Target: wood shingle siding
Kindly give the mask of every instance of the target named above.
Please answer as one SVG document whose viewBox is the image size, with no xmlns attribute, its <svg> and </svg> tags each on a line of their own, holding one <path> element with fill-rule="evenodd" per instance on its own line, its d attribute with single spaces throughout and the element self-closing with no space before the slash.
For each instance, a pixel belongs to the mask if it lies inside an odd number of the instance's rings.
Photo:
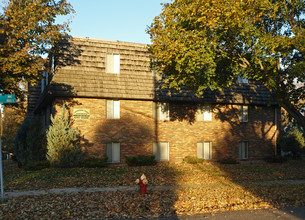
<svg viewBox="0 0 305 220">
<path fill-rule="evenodd" d="M 152 155 L 154 143 L 162 144 L 167 143 L 168 161 L 180 161 L 186 156 L 196 156 L 198 143 L 210 142 L 212 147 L 210 155 L 213 159 L 228 157 L 239 158 L 239 142 L 249 142 L 247 156 L 251 159 L 255 159 L 273 155 L 276 150 L 276 141 L 280 124 L 278 105 L 273 100 L 267 89 L 258 82 L 249 80 L 248 84 L 234 83 L 228 88 L 218 91 L 205 90 L 202 97 L 195 96 L 193 92 L 183 89 L 175 93 L 168 89 L 162 87 L 162 76 L 155 77 L 150 67 L 150 56 L 147 45 L 143 44 L 75 37 L 71 37 L 63 40 L 56 48 L 54 73 L 49 74 L 49 83 L 42 94 L 39 82 L 37 87 L 29 87 L 29 104 L 28 114 L 40 114 L 46 116 L 60 111 L 63 102 L 66 102 L 73 117 L 73 111 L 80 109 L 87 113 L 88 118 L 81 120 L 76 117 L 74 123 L 81 133 L 82 138 L 81 145 L 87 156 L 103 156 L 109 143 L 120 143 L 120 157 L 123 161 L 125 156 L 146 155 Z M 156 102 L 162 103 L 168 110 L 168 117 L 157 120 L 154 117 Z M 208 120 L 200 119 L 197 111 L 199 106 L 205 104 L 210 105 L 211 113 Z M 114 109 L 119 117 L 113 118 L 107 118 L 107 103 L 120 103 Z M 248 120 L 240 122 L 239 118 L 241 105 L 246 105 Z M 106 73 L 106 69 L 116 73 Z M 119 57 L 120 65 L 116 66 Z"/>
<path fill-rule="evenodd" d="M 270 94 L 265 87 L 256 82 L 251 81 L 247 84 L 241 84 L 235 83 L 230 88 L 226 88 L 221 91 L 215 91 L 207 90 L 203 93 L 203 97 L 197 97 L 191 92 L 184 89 L 176 93 L 171 92 L 169 89 L 160 89 L 160 82 L 157 82 L 150 68 L 150 55 L 148 51 L 148 46 L 144 44 L 123 42 L 117 41 L 92 39 L 77 37 L 71 37 L 62 41 L 57 48 L 63 48 L 57 57 L 59 65 L 57 65 L 55 73 L 47 89 L 47 95 L 58 96 L 91 97 L 133 99 L 146 100 L 191 101 L 218 103 L 243 104 L 252 104 L 256 105 L 275 104 Z M 120 54 L 120 74 L 106 73 L 106 53 Z M 28 109 L 33 112 L 36 101 L 36 108 L 39 103 L 37 96 L 41 95 L 39 89 L 31 94 L 32 99 Z"/>
</svg>

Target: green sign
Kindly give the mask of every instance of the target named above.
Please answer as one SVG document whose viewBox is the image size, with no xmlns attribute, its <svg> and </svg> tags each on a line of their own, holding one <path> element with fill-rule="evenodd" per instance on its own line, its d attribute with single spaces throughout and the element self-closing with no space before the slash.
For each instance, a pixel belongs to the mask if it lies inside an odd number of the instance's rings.
<svg viewBox="0 0 305 220">
<path fill-rule="evenodd" d="M 0 95 L 0 103 L 15 103 L 15 95 L 13 94 L 8 94 L 4 95 Z"/>
</svg>

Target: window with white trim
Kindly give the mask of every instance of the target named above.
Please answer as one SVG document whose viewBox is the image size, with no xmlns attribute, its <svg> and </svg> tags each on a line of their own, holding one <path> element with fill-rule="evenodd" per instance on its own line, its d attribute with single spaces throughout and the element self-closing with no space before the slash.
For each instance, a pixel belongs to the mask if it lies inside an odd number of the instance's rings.
<svg viewBox="0 0 305 220">
<path fill-rule="evenodd" d="M 238 83 L 247 84 L 248 82 L 248 77 L 245 75 L 238 75 Z"/>
<path fill-rule="evenodd" d="M 41 93 L 43 93 L 45 89 L 45 88 L 48 84 L 49 83 L 48 80 L 49 80 L 48 77 L 48 72 L 44 71 L 42 74 L 41 83 Z"/>
<path fill-rule="evenodd" d="M 169 120 L 169 103 L 154 102 L 153 105 L 153 118 L 156 120 Z"/>
<path fill-rule="evenodd" d="M 169 159 L 169 143 L 167 142 L 160 142 L 156 143 L 157 142 L 153 143 L 153 154 L 155 157 L 156 161 L 168 161 Z"/>
<path fill-rule="evenodd" d="M 212 142 L 201 142 L 197 143 L 197 157 L 200 158 L 207 160 L 211 160 L 212 158 Z"/>
<path fill-rule="evenodd" d="M 239 108 L 239 121 L 242 122 L 248 122 L 248 106 L 244 105 L 240 105 Z"/>
<path fill-rule="evenodd" d="M 248 159 L 248 145 L 249 145 L 247 141 L 241 141 L 243 142 L 239 142 L 239 159 Z"/>
<path fill-rule="evenodd" d="M 109 163 L 119 163 L 120 161 L 120 143 L 116 143 L 112 142 L 113 143 L 107 143 L 106 146 L 107 150 L 106 148 L 106 153 L 108 160 Z"/>
<path fill-rule="evenodd" d="M 106 73 L 110 73 L 119 74 L 120 72 L 120 55 L 118 54 L 107 53 L 106 56 Z"/>
<path fill-rule="evenodd" d="M 118 100 L 107 100 L 106 106 L 107 110 L 107 119 L 119 119 L 120 117 L 120 101 Z"/>
<path fill-rule="evenodd" d="M 211 104 L 204 103 L 206 104 L 199 104 L 197 108 L 197 121 L 211 121 L 212 119 L 212 108 Z"/>
</svg>

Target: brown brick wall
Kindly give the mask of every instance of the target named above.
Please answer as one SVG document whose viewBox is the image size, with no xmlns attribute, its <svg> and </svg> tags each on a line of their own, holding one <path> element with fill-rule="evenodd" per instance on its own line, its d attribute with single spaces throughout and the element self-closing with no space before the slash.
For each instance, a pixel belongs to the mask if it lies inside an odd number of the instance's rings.
<svg viewBox="0 0 305 220">
<path fill-rule="evenodd" d="M 153 101 L 125 100 L 120 100 L 120 119 L 106 119 L 106 99 L 75 98 L 69 105 L 72 113 L 74 108 L 85 109 L 90 110 L 90 118 L 86 120 L 74 120 L 74 126 L 78 127 L 82 136 L 82 145 L 84 150 L 88 156 L 102 156 L 105 152 L 106 143 L 111 142 L 119 142 L 121 150 L 121 161 L 123 162 L 125 156 L 133 156 L 142 154 L 151 155 L 153 147 L 153 142 L 169 142 L 169 161 L 180 161 L 186 156 L 197 156 L 197 142 L 209 141 L 212 142 L 213 154 L 213 159 L 217 159 L 230 156 L 237 158 L 239 154 L 238 145 L 240 141 L 249 141 L 249 159 L 258 159 L 267 156 L 273 155 L 275 150 L 276 130 L 274 124 L 275 116 L 274 118 L 275 111 L 273 107 L 259 106 L 249 106 L 249 121 L 244 123 L 239 122 L 238 117 L 238 105 L 213 105 L 213 116 L 212 121 L 196 121 L 196 109 L 197 103 L 191 102 L 170 102 L 170 121 L 159 121 L 153 119 Z M 58 110 L 61 99 L 54 102 L 55 109 Z"/>
</svg>

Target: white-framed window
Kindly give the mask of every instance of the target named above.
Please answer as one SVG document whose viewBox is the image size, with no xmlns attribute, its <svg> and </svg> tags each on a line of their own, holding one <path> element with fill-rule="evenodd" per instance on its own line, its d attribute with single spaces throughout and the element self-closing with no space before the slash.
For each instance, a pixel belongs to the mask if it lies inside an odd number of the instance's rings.
<svg viewBox="0 0 305 220">
<path fill-rule="evenodd" d="M 107 150 L 106 148 L 106 153 L 108 160 L 109 163 L 119 163 L 120 161 L 120 143 L 116 143 L 112 142 L 113 143 L 107 143 L 106 146 Z"/>
<path fill-rule="evenodd" d="M 299 109 L 301 110 L 299 110 L 302 115 L 305 116 L 305 104 Z"/>
<path fill-rule="evenodd" d="M 169 142 L 157 142 L 153 143 L 153 154 L 155 157 L 156 161 L 168 161 L 169 159 Z"/>
<path fill-rule="evenodd" d="M 153 105 L 153 118 L 156 120 L 169 120 L 169 103 L 154 102 Z"/>
<path fill-rule="evenodd" d="M 106 106 L 107 110 L 107 119 L 119 119 L 120 117 L 120 101 L 118 100 L 107 100 Z"/>
<path fill-rule="evenodd" d="M 249 145 L 247 141 L 241 141 L 243 142 L 239 142 L 239 159 L 248 159 L 248 145 Z"/>
<path fill-rule="evenodd" d="M 158 75 L 157 70 L 152 70 L 152 76 L 154 77 L 158 77 Z"/>
<path fill-rule="evenodd" d="M 244 75 L 238 75 L 238 83 L 247 84 L 248 82 L 248 77 Z"/>
<path fill-rule="evenodd" d="M 212 108 L 211 104 L 206 103 L 204 104 L 199 104 L 197 108 L 197 121 L 211 121 L 212 119 Z"/>
<path fill-rule="evenodd" d="M 55 58 L 53 55 L 51 58 L 51 74 L 54 74 L 55 72 Z"/>
<path fill-rule="evenodd" d="M 197 143 L 197 157 L 200 158 L 207 160 L 211 160 L 212 158 L 212 142 L 201 142 Z"/>
<path fill-rule="evenodd" d="M 240 105 L 239 108 L 239 121 L 242 122 L 248 122 L 248 106 L 244 105 Z"/>
<path fill-rule="evenodd" d="M 42 74 L 41 83 L 41 93 L 43 93 L 45 89 L 45 88 L 48 84 L 49 83 L 48 80 L 49 80 L 48 77 L 48 72 L 44 71 Z"/>
<path fill-rule="evenodd" d="M 119 74 L 120 72 L 120 55 L 118 54 L 107 53 L 106 56 L 106 73 L 110 73 Z"/>
</svg>

